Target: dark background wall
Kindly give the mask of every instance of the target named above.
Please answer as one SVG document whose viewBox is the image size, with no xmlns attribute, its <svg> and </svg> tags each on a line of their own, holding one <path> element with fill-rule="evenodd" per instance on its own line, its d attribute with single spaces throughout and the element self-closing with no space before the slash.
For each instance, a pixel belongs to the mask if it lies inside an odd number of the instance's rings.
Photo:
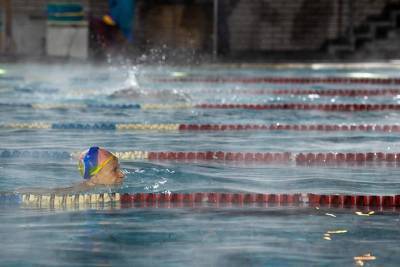
<svg viewBox="0 0 400 267">
<path fill-rule="evenodd" d="M 333 57 L 346 55 L 355 57 L 368 54 L 382 58 L 399 55 L 399 37 L 400 0 L 232 0 L 219 0 L 218 21 L 218 53 L 226 57 L 249 56 L 260 54 L 267 56 L 276 53 L 282 55 L 312 53 Z M 134 44 L 136 51 L 142 52 L 157 47 L 163 47 L 171 50 L 178 49 L 189 49 L 201 54 L 211 54 L 213 49 L 213 0 L 163 0 L 136 0 L 134 27 Z M 46 23 L 46 3 L 55 1 L 35 0 L 12 0 L 12 32 L 14 47 L 12 52 L 21 55 L 44 55 Z M 64 0 L 61 2 L 78 2 L 82 3 L 89 18 L 100 17 L 108 11 L 107 0 Z M 374 47 L 380 50 L 381 54 L 376 51 Z"/>
</svg>

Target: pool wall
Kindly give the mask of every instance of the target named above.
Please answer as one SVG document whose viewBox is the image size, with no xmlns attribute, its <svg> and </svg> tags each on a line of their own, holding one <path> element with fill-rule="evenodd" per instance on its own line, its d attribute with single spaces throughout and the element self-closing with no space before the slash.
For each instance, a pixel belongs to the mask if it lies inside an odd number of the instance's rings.
<svg viewBox="0 0 400 267">
<path fill-rule="evenodd" d="M 400 50 L 397 45 L 399 38 L 398 34 L 400 7 L 396 2 L 387 0 L 367 1 L 362 0 L 346 1 L 341 0 L 327 1 L 298 0 L 264 1 L 243 0 L 235 1 L 214 1 L 193 1 L 189 4 L 182 1 L 169 1 L 164 4 L 141 0 L 136 1 L 133 31 L 134 41 L 124 49 L 102 51 L 95 39 L 89 38 L 90 57 L 104 56 L 108 53 L 122 53 L 126 51 L 125 56 L 135 59 L 145 55 L 145 60 L 194 63 L 197 59 L 211 59 L 199 55 L 213 55 L 224 60 L 255 61 L 288 60 L 313 60 L 346 58 L 359 60 L 372 59 L 392 59 L 400 56 Z M 47 20 L 46 9 L 47 1 L 27 0 L 4 1 L 5 17 L 2 31 L 5 39 L 0 46 L 3 55 L 13 55 L 23 58 L 41 57 L 46 56 L 46 44 Z M 109 12 L 107 0 L 98 1 L 80 0 L 74 2 L 82 4 L 90 37 L 98 32 L 94 22 Z M 11 47 L 6 45 L 10 40 L 15 45 Z M 209 19 L 217 16 L 218 20 Z"/>
</svg>

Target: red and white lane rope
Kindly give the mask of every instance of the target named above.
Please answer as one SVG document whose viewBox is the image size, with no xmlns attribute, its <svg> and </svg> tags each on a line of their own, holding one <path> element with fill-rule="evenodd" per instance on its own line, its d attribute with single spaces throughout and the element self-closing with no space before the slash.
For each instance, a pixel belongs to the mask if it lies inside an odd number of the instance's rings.
<svg viewBox="0 0 400 267">
<path fill-rule="evenodd" d="M 273 153 L 267 152 L 235 152 L 211 151 L 199 152 L 167 151 L 163 152 L 131 151 L 127 151 L 125 152 L 114 152 L 115 155 L 122 160 L 139 160 L 162 161 L 198 162 L 205 161 L 228 162 L 256 162 L 261 164 L 280 163 L 288 163 L 293 162 L 299 165 L 352 164 L 379 163 L 400 164 L 400 153 L 369 152 L 369 153 L 354 152 L 342 153 L 302 153 L 280 152 Z"/>
<path fill-rule="evenodd" d="M 243 131 L 248 130 L 271 131 L 346 131 L 344 132 L 351 131 L 390 132 L 400 132 L 400 125 L 386 125 L 366 124 L 352 125 L 330 124 L 272 124 L 268 125 L 258 124 L 178 124 L 178 131 Z"/>
<path fill-rule="evenodd" d="M 129 123 L 55 123 L 32 122 L 28 123 L 16 123 L 0 124 L 0 129 L 20 129 L 43 130 L 53 129 L 72 130 L 103 130 L 126 131 L 212 131 L 296 131 L 345 131 L 343 132 L 352 131 L 381 132 L 395 133 L 400 132 L 400 125 L 354 124 L 282 124 L 278 123 L 272 124 L 151 124 Z"/>
<path fill-rule="evenodd" d="M 154 79 L 154 81 L 161 82 L 183 82 L 206 83 L 260 83 L 283 84 L 378 84 L 385 85 L 400 84 L 400 78 L 360 78 L 338 77 L 181 77 L 179 78 L 164 78 Z"/>
<path fill-rule="evenodd" d="M 400 95 L 400 89 L 274 89 L 229 89 L 228 90 L 222 89 L 205 89 L 194 91 L 200 93 L 214 94 L 218 93 L 219 94 L 234 94 L 257 95 L 313 95 L 334 97 L 338 96 L 343 97 L 362 97 L 366 96 L 370 97 L 381 96 L 395 96 Z"/>
<path fill-rule="evenodd" d="M 112 151 L 120 160 L 138 160 L 161 161 L 194 162 L 214 161 L 217 162 L 254 162 L 259 164 L 280 163 L 295 163 L 301 165 L 314 164 L 318 165 L 331 164 L 361 164 L 372 163 L 379 164 L 383 163 L 400 165 L 400 153 L 369 152 L 367 153 L 357 152 L 335 153 L 302 153 L 280 152 L 234 152 L 212 151 L 144 151 L 135 150 L 131 151 Z M 64 159 L 79 158 L 80 151 L 71 153 L 66 151 L 35 151 L 13 150 L 0 150 L 0 158 L 26 157 L 41 158 L 53 158 Z"/>
<path fill-rule="evenodd" d="M 346 111 L 350 112 L 361 111 L 382 111 L 387 110 L 400 111 L 400 104 L 321 104 L 297 103 L 267 104 L 228 104 L 201 103 L 199 104 L 150 104 L 136 105 L 132 104 L 122 105 L 100 105 L 97 107 L 87 106 L 84 108 L 98 108 L 100 107 L 106 109 L 122 109 L 127 110 L 131 109 L 138 110 L 167 110 L 190 109 L 240 109 L 263 110 L 308 110 L 331 111 Z M 5 105 L 15 107 L 22 106 L 22 107 L 46 109 L 61 108 L 60 105 L 42 104 L 40 106 L 32 104 L 8 104 L 0 103 L 0 106 Z M 76 109 L 77 105 L 62 104 L 62 109 Z"/>
<path fill-rule="evenodd" d="M 290 194 L 284 193 L 277 194 L 271 193 L 240 193 L 218 192 L 195 192 L 193 193 L 144 193 L 126 194 L 112 193 L 90 194 L 65 194 L 61 195 L 57 194 L 4 194 L 0 195 L 0 200 L 7 203 L 20 202 L 24 205 L 30 205 L 54 207 L 61 207 L 70 206 L 75 207 L 80 205 L 95 204 L 117 203 L 125 205 L 129 207 L 137 206 L 142 208 L 149 207 L 169 208 L 186 207 L 199 207 L 203 206 L 226 207 L 232 206 L 245 207 L 291 206 L 317 207 L 336 208 L 355 208 L 381 210 L 400 209 L 400 195 L 368 195 L 338 194 L 323 194 L 301 193 Z"/>
<path fill-rule="evenodd" d="M 384 196 L 376 195 L 358 195 L 314 194 L 270 194 L 248 193 L 223 193 L 213 192 L 211 193 L 178 193 L 166 194 L 148 193 L 126 194 L 121 196 L 121 202 L 126 203 L 149 203 L 160 204 L 169 203 L 181 205 L 187 204 L 206 203 L 225 205 L 223 204 L 231 204 L 242 205 L 246 204 L 277 205 L 294 205 L 317 206 L 323 206 L 337 208 L 366 207 L 377 208 L 389 208 L 400 207 L 400 195 L 388 195 Z"/>
<path fill-rule="evenodd" d="M 290 103 L 285 103 L 283 104 L 201 104 L 195 105 L 195 108 L 204 109 L 238 109 L 261 110 L 306 110 L 329 111 L 344 111 L 348 112 L 363 111 L 386 111 L 384 110 L 400 111 L 400 104 L 312 104 Z"/>
<path fill-rule="evenodd" d="M 263 90 L 254 90 L 253 92 L 258 93 L 262 94 L 262 92 L 278 95 L 309 95 L 332 96 L 355 97 L 368 96 L 379 96 L 390 95 L 392 96 L 400 94 L 400 89 L 366 89 L 368 90 L 362 89 L 322 89 L 318 90 L 314 89 L 309 90 L 301 89 L 284 89 L 282 90 L 269 90 L 271 91 Z M 252 92 L 250 89 L 245 91 L 249 92 L 248 91 Z"/>
</svg>

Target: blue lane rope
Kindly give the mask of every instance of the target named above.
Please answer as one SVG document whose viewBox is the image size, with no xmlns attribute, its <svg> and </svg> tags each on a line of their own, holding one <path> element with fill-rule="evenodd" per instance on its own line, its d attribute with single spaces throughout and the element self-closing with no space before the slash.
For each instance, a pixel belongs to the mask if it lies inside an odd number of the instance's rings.
<svg viewBox="0 0 400 267">
<path fill-rule="evenodd" d="M 68 109 L 72 107 L 73 108 L 81 108 L 86 109 L 84 108 L 95 109 L 100 109 L 104 108 L 111 109 L 141 109 L 141 105 L 137 104 L 42 104 L 20 103 L 0 103 L 0 107 L 15 107 L 32 108 L 37 109 L 38 106 L 42 106 L 44 107 L 49 106 L 49 108 L 54 109 Z"/>
<path fill-rule="evenodd" d="M 400 125 L 395 124 L 391 125 L 367 124 L 293 124 L 281 124 L 277 123 L 273 124 L 215 124 L 190 124 L 168 123 L 160 124 L 138 123 L 120 123 L 108 122 L 86 123 L 75 122 L 65 123 L 28 122 L 18 122 L 14 123 L 0 123 L 0 129 L 15 129 L 24 130 L 28 129 L 35 130 L 64 129 L 73 130 L 119 130 L 124 131 L 128 130 L 135 131 L 204 131 L 243 131 L 247 130 L 270 131 L 306 131 L 341 132 L 355 131 L 370 132 L 399 133 L 400 131 Z"/>
<path fill-rule="evenodd" d="M 29 108 L 33 108 L 33 105 L 31 104 L 15 103 L 0 103 L 0 107 L 20 107 Z"/>
<path fill-rule="evenodd" d="M 10 123 L 0 124 L 0 129 L 15 129 L 24 130 L 28 129 L 35 130 L 63 129 L 74 130 L 123 130 L 137 130 L 160 131 L 179 131 L 181 124 L 151 124 L 129 123 L 113 123 L 109 122 L 87 123 L 55 123 L 35 122 L 29 123 Z"/>
<path fill-rule="evenodd" d="M 5 204 L 18 204 L 22 202 L 22 198 L 21 195 L 14 193 L 4 193 L 0 192 L 0 205 Z"/>
<path fill-rule="evenodd" d="M 142 107 L 138 104 L 87 104 L 85 105 L 89 108 L 109 108 L 126 109 L 139 109 Z"/>
<path fill-rule="evenodd" d="M 0 158 L 22 158 L 51 159 L 69 159 L 71 158 L 71 154 L 67 152 L 49 151 L 31 151 L 23 150 L 25 151 L 14 150 L 2 149 L 4 150 L 0 150 Z"/>
<path fill-rule="evenodd" d="M 52 124 L 51 125 L 51 129 L 79 129 L 92 130 L 90 129 L 97 130 L 116 130 L 117 127 L 115 126 L 118 124 L 112 123 L 96 123 L 92 124 L 80 123 L 54 123 Z"/>
</svg>

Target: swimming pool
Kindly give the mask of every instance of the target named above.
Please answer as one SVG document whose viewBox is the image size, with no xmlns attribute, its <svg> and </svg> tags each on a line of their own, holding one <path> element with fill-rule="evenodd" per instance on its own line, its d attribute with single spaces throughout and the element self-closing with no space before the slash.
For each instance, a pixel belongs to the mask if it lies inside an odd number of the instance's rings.
<svg viewBox="0 0 400 267">
<path fill-rule="evenodd" d="M 400 188 L 397 158 L 380 160 L 378 154 L 374 154 L 374 160 L 358 162 L 354 160 L 324 164 L 328 153 L 358 153 L 379 152 L 396 155 L 399 151 L 398 123 L 400 98 L 397 93 L 365 96 L 333 95 L 317 94 L 329 89 L 342 90 L 383 90 L 400 88 L 397 83 L 348 83 L 348 78 L 393 79 L 397 77 L 398 67 L 391 65 L 369 68 L 321 66 L 247 68 L 207 67 L 187 68 L 171 67 L 10 64 L 2 66 L 7 71 L 0 79 L 0 115 L 2 119 L 0 133 L 0 191 L 12 192 L 24 187 L 40 187 L 49 188 L 67 186 L 80 181 L 75 160 L 69 155 L 93 145 L 103 146 L 115 152 L 139 151 L 152 152 L 185 152 L 185 160 L 177 160 L 178 154 L 152 157 L 122 157 L 121 165 L 127 176 L 123 186 L 116 190 L 120 193 L 168 193 L 213 192 L 294 194 L 298 193 L 335 194 L 397 195 Z M 343 265 L 396 266 L 399 259 L 399 217 L 396 209 L 350 207 L 345 208 L 299 205 L 231 205 L 227 207 L 212 205 L 169 207 L 103 204 L 65 206 L 25 205 L 18 203 L 3 202 L 0 206 L 1 266 L 106 266 L 110 265 L 195 266 L 278 266 Z M 111 93 L 128 86 L 137 86 L 146 91 L 173 90 L 188 94 L 193 101 L 186 103 L 151 98 L 139 101 L 110 98 Z M 255 153 L 290 153 L 290 161 L 256 161 Z M 189 152 L 223 151 L 224 161 L 213 154 L 210 160 L 188 160 Z M 299 154 L 325 154 L 324 162 L 299 162 Z M 250 160 L 226 160 L 228 152 L 254 152 Z M 339 107 L 318 109 L 325 105 L 357 104 L 357 110 L 340 111 Z M 286 82 L 260 81 L 250 82 L 255 77 L 291 77 Z M 303 83 L 300 79 L 314 79 L 338 76 L 337 83 L 328 83 L 320 80 Z M 204 108 L 201 104 L 242 105 L 237 108 Z M 277 94 L 272 92 L 282 90 L 315 90 L 316 92 Z M 238 127 L 228 130 L 222 125 L 259 125 L 247 130 Z M 360 105 L 379 105 L 377 110 L 362 110 Z M 183 127 L 176 128 L 177 124 L 193 125 L 190 131 Z M 115 127 L 122 124 L 132 126 L 129 130 Z M 353 258 L 370 253 L 368 260 Z M 35 122 L 47 126 L 29 129 Z M 193 130 L 194 125 L 205 125 L 202 130 Z M 282 104 L 300 105 L 295 109 Z M 359 129 L 364 123 L 372 128 Z M 292 125 L 289 130 L 278 125 Z M 303 108 L 315 104 L 315 109 Z M 382 130 L 386 124 L 391 130 Z M 309 128 L 299 130 L 303 124 Z M 255 105 L 265 105 L 258 110 Z M 352 125 L 359 130 L 349 130 Z"/>
</svg>

